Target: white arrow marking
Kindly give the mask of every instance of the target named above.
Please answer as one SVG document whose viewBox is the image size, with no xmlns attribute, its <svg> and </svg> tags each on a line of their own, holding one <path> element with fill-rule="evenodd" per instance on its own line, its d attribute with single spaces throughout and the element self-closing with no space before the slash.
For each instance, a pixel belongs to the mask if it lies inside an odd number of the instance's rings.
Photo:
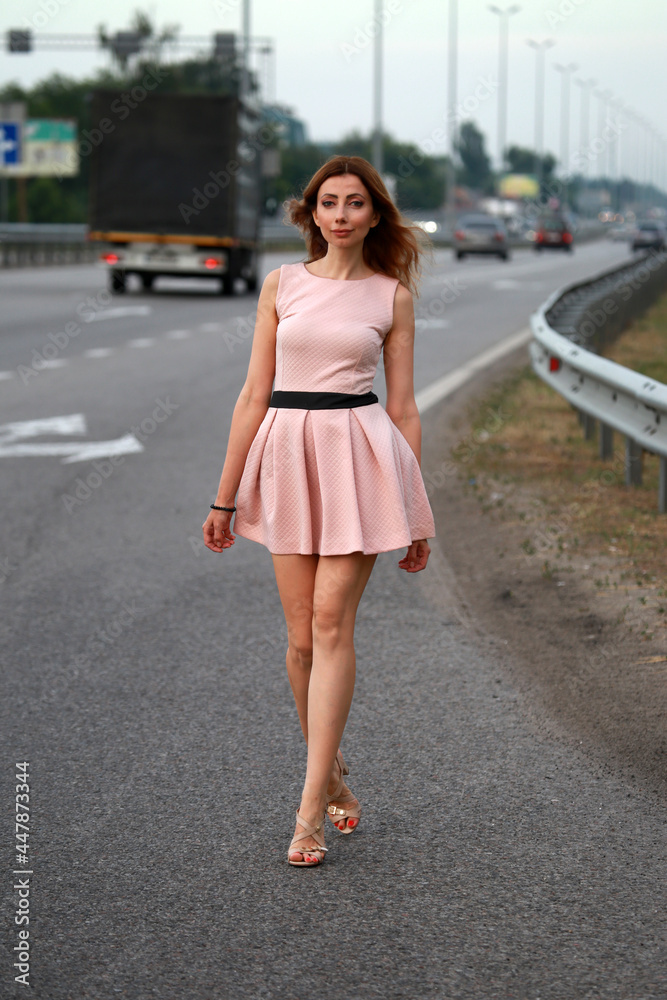
<svg viewBox="0 0 667 1000">
<path fill-rule="evenodd" d="M 100 458 L 141 452 L 145 449 L 133 433 L 129 433 L 115 440 L 92 442 L 72 442 L 26 443 L 28 439 L 44 434 L 53 434 L 63 436 L 86 433 L 86 420 L 84 414 L 71 415 L 16 422 L 0 426 L 0 457 L 19 457 L 64 456 L 61 463 L 66 464 Z"/>
<path fill-rule="evenodd" d="M 152 307 L 147 305 L 118 307 L 88 314 L 84 321 L 88 323 L 111 319 L 121 318 L 127 316 L 142 316 L 149 315 L 152 311 Z"/>
<path fill-rule="evenodd" d="M 85 416 L 79 413 L 69 415 L 8 423 L 0 426 L 0 444 L 4 445 L 45 434 L 54 434 L 64 436 L 79 434 L 85 434 L 87 430 Z"/>
</svg>

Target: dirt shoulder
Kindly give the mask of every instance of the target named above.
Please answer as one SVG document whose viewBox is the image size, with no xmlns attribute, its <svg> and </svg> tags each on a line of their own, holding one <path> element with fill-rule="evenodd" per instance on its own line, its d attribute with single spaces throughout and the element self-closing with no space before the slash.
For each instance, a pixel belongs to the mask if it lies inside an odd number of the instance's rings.
<svg viewBox="0 0 667 1000">
<path fill-rule="evenodd" d="M 483 373 L 424 416 L 423 471 L 435 517 L 438 541 L 475 628 L 496 640 L 506 670 L 520 689 L 529 694 L 540 718 L 592 748 L 628 776 L 663 792 L 667 790 L 667 646 L 665 549 L 657 542 L 667 530 L 667 517 L 656 516 L 657 496 L 650 484 L 638 495 L 627 492 L 616 471 L 614 480 L 584 454 L 585 473 L 577 450 L 582 435 L 572 414 L 572 429 L 565 434 L 550 410 L 542 419 L 551 447 L 522 449 L 510 409 L 523 406 L 521 393 L 536 391 L 526 370 L 526 352 L 523 348 Z M 624 537 L 608 533 L 603 525 L 605 510 L 613 508 L 613 523 L 624 527 Z M 545 387 L 556 409 L 570 408 Z"/>
</svg>

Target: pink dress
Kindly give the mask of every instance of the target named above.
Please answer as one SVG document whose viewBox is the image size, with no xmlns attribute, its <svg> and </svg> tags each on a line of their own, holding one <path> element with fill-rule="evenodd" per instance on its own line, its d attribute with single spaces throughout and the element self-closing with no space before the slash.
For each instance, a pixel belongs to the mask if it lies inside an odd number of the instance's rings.
<svg viewBox="0 0 667 1000">
<path fill-rule="evenodd" d="M 270 407 L 249 450 L 238 493 L 234 530 L 242 536 L 264 544 L 272 554 L 305 554 L 336 555 L 360 551 L 367 554 L 393 550 L 435 534 L 434 523 L 419 466 L 411 447 L 379 403 L 352 408 L 308 410 Z M 274 390 L 365 394 L 371 390 L 384 339 L 392 325 L 396 280 L 380 274 L 358 280 L 328 279 L 311 274 L 302 263 L 281 266 L 276 305 L 278 318 Z"/>
</svg>

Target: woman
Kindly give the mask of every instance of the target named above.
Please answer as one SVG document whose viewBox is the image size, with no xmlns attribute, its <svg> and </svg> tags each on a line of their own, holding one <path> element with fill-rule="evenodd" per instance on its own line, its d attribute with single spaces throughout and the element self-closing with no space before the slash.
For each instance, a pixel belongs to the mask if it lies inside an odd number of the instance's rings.
<svg viewBox="0 0 667 1000">
<path fill-rule="evenodd" d="M 354 629 L 356 612 L 378 552 L 409 546 L 398 566 L 415 573 L 427 565 L 434 525 L 419 467 L 421 428 L 413 390 L 414 319 L 412 293 L 420 259 L 415 229 L 401 219 L 377 171 L 362 158 L 337 156 L 325 163 L 307 185 L 302 200 L 290 203 L 290 217 L 303 231 L 309 252 L 307 263 L 286 265 L 268 274 L 261 291 L 247 378 L 235 407 L 226 456 L 216 500 L 203 527 L 206 546 L 219 553 L 235 543 L 229 524 L 236 510 L 235 532 L 266 545 L 271 553 L 288 632 L 287 669 L 308 751 L 307 772 L 288 859 L 291 865 L 314 866 L 324 860 L 323 824 L 326 811 L 339 830 L 347 835 L 357 827 L 362 808 L 343 780 L 348 771 L 339 748 L 352 698 L 355 678 Z M 370 390 L 381 350 L 384 356 L 387 393 L 386 410 Z"/>
</svg>

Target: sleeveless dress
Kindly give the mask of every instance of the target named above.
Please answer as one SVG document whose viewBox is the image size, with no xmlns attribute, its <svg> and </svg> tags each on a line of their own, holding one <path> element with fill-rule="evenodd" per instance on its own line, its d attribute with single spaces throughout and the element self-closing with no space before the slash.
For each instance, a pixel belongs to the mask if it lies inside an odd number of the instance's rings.
<svg viewBox="0 0 667 1000">
<path fill-rule="evenodd" d="M 360 551 L 367 555 L 402 548 L 417 539 L 434 537 L 434 523 L 418 462 L 410 446 L 379 402 L 353 408 L 312 410 L 270 407 L 249 450 L 236 500 L 235 533 L 265 545 L 272 554 L 306 554 L 337 555 Z M 380 274 L 357 280 L 338 280 L 312 275 L 302 263 L 281 266 L 276 302 L 278 318 L 274 390 L 363 394 L 370 392 L 385 336 L 391 327 L 397 280 Z"/>
</svg>

